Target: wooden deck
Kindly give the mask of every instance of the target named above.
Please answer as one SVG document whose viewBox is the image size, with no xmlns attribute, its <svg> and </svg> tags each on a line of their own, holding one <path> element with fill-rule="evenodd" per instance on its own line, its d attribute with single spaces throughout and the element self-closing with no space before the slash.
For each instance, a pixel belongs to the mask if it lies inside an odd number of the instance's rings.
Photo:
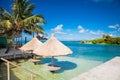
<svg viewBox="0 0 120 80">
<path fill-rule="evenodd" d="M 80 75 L 70 80 L 120 80 L 120 57 L 116 57 L 107 62 L 95 68 L 91 69 L 91 70 Z"/>
<path fill-rule="evenodd" d="M 15 58 L 21 58 L 22 57 L 31 56 L 31 54 L 26 54 L 21 51 L 16 49 L 12 49 L 7 53 L 5 53 L 6 49 L 0 49 L 0 58 L 10 59 Z"/>
</svg>

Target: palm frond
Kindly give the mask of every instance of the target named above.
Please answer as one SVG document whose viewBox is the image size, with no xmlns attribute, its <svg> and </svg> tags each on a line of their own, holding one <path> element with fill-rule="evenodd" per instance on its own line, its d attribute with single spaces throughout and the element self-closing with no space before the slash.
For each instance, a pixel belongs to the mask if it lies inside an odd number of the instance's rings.
<svg viewBox="0 0 120 80">
<path fill-rule="evenodd" d="M 12 18 L 11 17 L 11 14 L 4 9 L 5 8 L 0 7 L 0 19 L 5 19 L 3 20 L 8 19 Z"/>
<path fill-rule="evenodd" d="M 40 33 L 45 34 L 45 33 L 42 27 L 39 26 L 34 28 L 34 32 L 36 32 Z"/>
<path fill-rule="evenodd" d="M 12 25 L 10 21 L 8 20 L 3 20 L 1 21 L 0 22 L 0 26 L 3 28 L 7 28 L 5 29 L 10 30 Z"/>
<path fill-rule="evenodd" d="M 36 32 L 40 33 L 45 34 L 45 33 L 42 27 L 41 27 L 37 25 L 37 26 L 32 27 L 34 26 L 31 27 L 32 32 Z"/>
<path fill-rule="evenodd" d="M 41 25 L 41 24 L 45 24 L 46 23 L 44 17 L 41 15 L 33 15 L 32 12 L 35 7 L 34 4 L 30 4 L 29 0 L 12 0 L 13 2 L 11 10 L 12 8 L 12 14 L 11 14 L 5 10 L 6 9 L 0 7 L 0 28 L 5 30 L 3 31 L 8 34 L 4 34 L 7 35 L 11 35 L 13 36 L 19 32 L 21 33 L 21 30 L 23 30 L 27 32 L 28 33 L 34 32 L 38 32 L 44 34 L 45 34 L 45 33 L 41 26 L 37 26 L 36 24 L 39 23 Z"/>
<path fill-rule="evenodd" d="M 32 31 L 27 29 L 22 30 L 25 32 L 23 33 L 26 33 L 32 35 Z"/>
<path fill-rule="evenodd" d="M 33 25 L 37 23 L 45 23 L 45 21 L 43 17 L 37 15 L 33 15 L 35 16 L 32 16 L 23 20 L 22 23 L 25 25 L 29 25 L 27 26 Z"/>
<path fill-rule="evenodd" d="M 28 17 L 32 15 L 31 10 L 32 12 L 35 7 L 34 4 L 29 4 L 24 11 L 24 13 L 23 14 Z"/>
</svg>

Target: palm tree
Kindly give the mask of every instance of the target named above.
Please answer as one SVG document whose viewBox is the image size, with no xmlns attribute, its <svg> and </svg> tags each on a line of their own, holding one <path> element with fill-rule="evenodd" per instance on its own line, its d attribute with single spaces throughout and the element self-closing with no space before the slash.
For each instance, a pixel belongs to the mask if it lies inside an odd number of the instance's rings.
<svg viewBox="0 0 120 80">
<path fill-rule="evenodd" d="M 105 40 L 103 41 L 108 41 L 112 38 L 111 37 L 110 35 L 106 35 L 104 34 L 102 38 Z"/>
<path fill-rule="evenodd" d="M 5 8 L 0 7 L 0 30 L 2 29 L 5 31 L 2 31 L 2 35 L 3 34 L 6 36 L 11 36 L 13 40 L 15 36 L 15 35 L 19 34 L 23 31 L 22 30 L 29 33 L 34 32 L 38 32 L 43 34 L 45 33 L 41 26 L 36 25 L 39 23 L 41 24 L 45 24 L 45 21 L 42 15 L 39 14 L 35 15 L 32 14 L 32 10 L 36 7 L 34 5 L 29 3 L 29 0 L 11 0 L 13 1 L 12 8 L 11 6 L 12 13 L 10 13 L 4 9 Z"/>
<path fill-rule="evenodd" d="M 10 13 L 6 10 L 4 8 L 0 7 L 0 34 L 1 34 L 7 37 L 10 36 L 12 37 L 12 41 L 14 39 L 16 35 L 21 34 L 22 31 L 29 33 L 35 32 L 45 34 L 45 33 L 41 26 L 36 24 L 45 24 L 45 20 L 42 15 L 38 14 L 37 15 L 33 15 L 32 12 L 33 11 L 35 7 L 34 5 L 29 3 L 29 0 L 12 0 L 13 2 L 11 9 L 11 12 L 13 13 Z M 8 47 L 8 49 L 7 52 L 9 49 Z"/>
</svg>

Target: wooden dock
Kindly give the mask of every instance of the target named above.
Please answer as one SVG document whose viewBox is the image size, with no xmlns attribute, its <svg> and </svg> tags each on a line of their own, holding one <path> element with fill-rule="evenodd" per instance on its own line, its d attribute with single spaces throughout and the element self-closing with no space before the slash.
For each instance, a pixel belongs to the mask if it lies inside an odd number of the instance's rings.
<svg viewBox="0 0 120 80">
<path fill-rule="evenodd" d="M 29 56 L 31 56 L 31 54 L 26 54 L 21 51 L 17 49 L 12 49 L 7 53 L 5 53 L 6 49 L 0 49 L 0 58 L 11 59 L 24 57 Z"/>
<path fill-rule="evenodd" d="M 78 77 L 76 77 L 70 80 L 120 80 L 120 57 L 116 57 L 107 62 L 101 65 L 90 70 L 89 71 L 77 76 Z"/>
</svg>

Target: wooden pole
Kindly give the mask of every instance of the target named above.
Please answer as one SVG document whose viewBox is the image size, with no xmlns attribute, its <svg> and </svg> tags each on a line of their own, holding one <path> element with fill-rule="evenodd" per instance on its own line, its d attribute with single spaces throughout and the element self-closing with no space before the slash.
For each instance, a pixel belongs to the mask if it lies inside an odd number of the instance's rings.
<svg viewBox="0 0 120 80">
<path fill-rule="evenodd" d="M 40 78 L 44 78 L 43 77 L 35 73 L 30 71 L 25 68 L 15 64 L 3 58 L 0 59 L 6 62 L 7 62 L 7 73 L 9 73 L 9 74 L 6 75 L 8 75 L 8 79 L 6 80 L 10 80 L 10 69 L 10 64 L 24 70 L 32 74 L 33 76 L 33 74 L 38 77 Z M 34 80 L 34 76 L 33 79 L 30 80 Z"/>
<path fill-rule="evenodd" d="M 31 76 L 31 80 L 34 80 L 34 77 L 32 73 Z"/>
<path fill-rule="evenodd" d="M 54 66 L 54 56 L 52 56 L 52 66 Z"/>
<path fill-rule="evenodd" d="M 11 63 L 7 62 L 7 80 L 10 80 L 10 64 Z"/>
</svg>

